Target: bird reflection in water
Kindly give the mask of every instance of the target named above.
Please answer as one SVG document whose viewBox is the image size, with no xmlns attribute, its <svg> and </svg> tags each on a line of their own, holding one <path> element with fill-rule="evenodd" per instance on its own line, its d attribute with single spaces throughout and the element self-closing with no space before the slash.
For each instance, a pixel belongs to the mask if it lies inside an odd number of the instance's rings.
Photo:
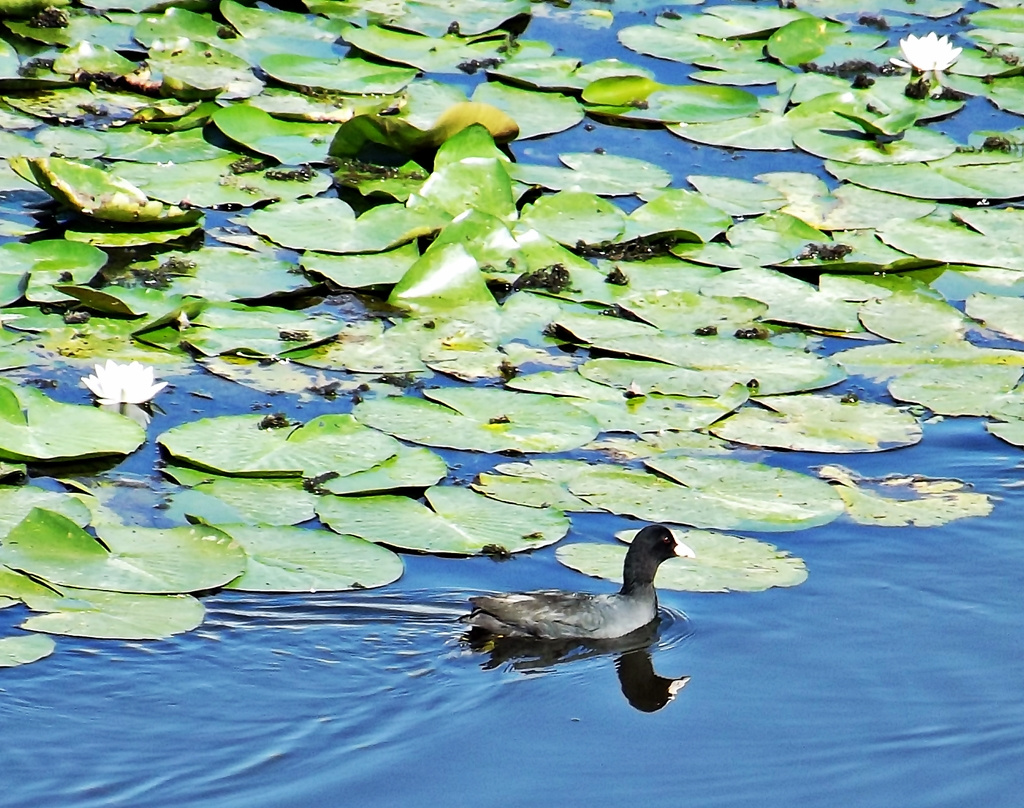
<svg viewBox="0 0 1024 808">
<path fill-rule="evenodd" d="M 671 678 L 661 676 L 655 672 L 650 651 L 658 638 L 658 629 L 661 619 L 657 618 L 646 626 L 622 637 L 600 640 L 544 640 L 520 637 L 503 637 L 475 628 L 463 635 L 462 642 L 473 651 L 489 657 L 480 665 L 483 670 L 491 670 L 502 666 L 524 673 L 539 672 L 554 666 L 599 657 L 617 655 L 614 663 L 623 695 L 631 706 L 642 712 L 655 712 L 666 706 L 689 682 L 690 676 Z"/>
</svg>

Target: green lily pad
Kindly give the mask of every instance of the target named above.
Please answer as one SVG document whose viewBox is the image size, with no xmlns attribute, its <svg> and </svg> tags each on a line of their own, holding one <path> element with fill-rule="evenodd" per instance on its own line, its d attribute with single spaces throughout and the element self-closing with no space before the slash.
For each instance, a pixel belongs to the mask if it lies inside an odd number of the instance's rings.
<svg viewBox="0 0 1024 808">
<path fill-rule="evenodd" d="M 958 519 L 987 516 L 994 507 L 993 498 L 986 494 L 967 490 L 968 486 L 960 480 L 927 478 L 917 475 L 910 476 L 892 475 L 878 480 L 866 479 L 849 470 L 839 466 L 824 466 L 817 470 L 821 477 L 832 482 L 843 499 L 850 517 L 859 524 L 895 527 L 934 527 L 943 525 Z"/>
<path fill-rule="evenodd" d="M 929 408 L 934 414 L 955 416 L 968 415 L 1024 415 L 1024 395 L 1016 389 L 1022 373 L 1020 366 L 1005 365 L 981 365 L 964 364 L 944 367 L 925 365 L 906 371 L 890 381 L 887 389 L 896 400 L 917 403 Z"/>
<path fill-rule="evenodd" d="M 486 62 L 490 60 L 501 61 L 511 49 L 508 33 L 469 38 L 452 35 L 433 37 L 405 33 L 372 25 L 361 28 L 349 28 L 343 34 L 345 40 L 362 51 L 396 63 L 410 65 L 428 73 L 452 74 L 460 72 L 460 65 Z"/>
<path fill-rule="evenodd" d="M 593 194 L 580 191 L 561 191 L 555 194 L 541 197 L 537 202 L 522 211 L 521 222 L 524 227 L 532 227 L 563 244 L 572 247 L 578 243 L 595 244 L 617 241 L 623 235 L 626 225 L 626 216 L 618 207 Z"/>
<path fill-rule="evenodd" d="M 582 191 L 605 196 L 628 195 L 666 187 L 671 181 L 671 174 L 652 163 L 637 159 L 605 154 L 567 153 L 559 155 L 559 159 L 568 168 L 562 168 L 518 163 L 507 167 L 514 180 L 525 184 L 541 186 L 555 191 L 564 190 Z"/>
<path fill-rule="evenodd" d="M 319 197 L 311 199 L 280 202 L 250 213 L 244 220 L 254 231 L 285 247 L 336 253 L 360 253 L 381 252 L 437 230 L 449 219 L 447 215 L 429 206 L 410 208 L 400 205 L 382 205 L 372 208 L 357 219 L 353 210 L 347 203 L 337 198 Z"/>
<path fill-rule="evenodd" d="M 53 288 L 54 284 L 68 281 L 85 283 L 92 279 L 107 262 L 106 254 L 94 247 L 58 239 L 49 239 L 30 243 L 10 242 L 0 246 L 3 268 L 0 272 L 0 300 L 9 305 L 17 300 L 24 294 L 30 301 L 43 303 L 65 301 L 69 298 Z"/>
<path fill-rule="evenodd" d="M 860 308 L 860 319 L 867 329 L 889 340 L 904 342 L 957 342 L 961 340 L 968 324 L 967 318 L 957 309 L 944 301 L 922 292 L 899 291 L 891 295 L 863 303 Z"/>
<path fill-rule="evenodd" d="M 339 535 L 320 530 L 264 525 L 227 525 L 217 526 L 244 547 L 246 554 L 246 567 L 242 575 L 227 585 L 228 589 L 258 592 L 317 592 L 372 588 L 386 585 L 401 577 L 404 567 L 402 560 L 390 550 L 352 535 Z"/>
<path fill-rule="evenodd" d="M 405 397 L 363 401 L 353 412 L 361 422 L 406 440 L 425 445 L 485 452 L 516 450 L 524 452 L 557 452 L 579 447 L 598 435 L 599 427 L 593 417 L 567 400 L 545 395 L 533 395 L 492 389 L 443 388 L 424 392 L 434 401 Z"/>
<path fill-rule="evenodd" d="M 274 78 L 283 83 L 308 88 L 358 94 L 393 94 L 404 88 L 417 74 L 416 69 L 376 64 L 357 58 L 325 59 L 297 54 L 277 53 L 264 58 L 259 66 Z"/>
<path fill-rule="evenodd" d="M 235 155 L 211 160 L 184 163 L 164 164 L 123 163 L 115 165 L 111 172 L 113 176 L 136 185 L 153 198 L 173 204 L 184 203 L 204 207 L 227 205 L 252 206 L 268 200 L 291 200 L 306 196 L 314 196 L 330 188 L 331 180 L 329 174 L 308 169 L 267 168 L 257 162 L 255 170 L 247 170 L 248 166 L 240 164 Z"/>
<path fill-rule="evenodd" d="M 52 654 L 55 648 L 55 643 L 51 638 L 37 635 L 28 635 L 26 636 L 11 636 L 0 639 L 0 668 L 14 667 L 35 662 Z"/>
<path fill-rule="evenodd" d="M 418 246 L 413 242 L 394 249 L 377 253 L 357 255 L 333 255 L 308 251 L 303 254 L 300 260 L 304 270 L 315 275 L 325 278 L 339 287 L 355 289 L 385 285 L 393 285 L 399 281 L 420 257 Z"/>
<path fill-rule="evenodd" d="M 0 379 L 0 458 L 17 462 L 58 462 L 129 454 L 139 447 L 145 439 L 144 431 L 128 418 L 89 406 L 65 404 L 54 401 L 38 390 Z"/>
<path fill-rule="evenodd" d="M 327 150 L 338 129 L 337 125 L 279 120 L 259 109 L 241 103 L 217 109 L 212 118 L 214 123 L 226 136 L 258 153 L 268 155 L 286 165 L 324 162 L 327 157 Z"/>
<path fill-rule="evenodd" d="M 792 450 L 842 453 L 881 451 L 917 443 L 922 439 L 922 430 L 916 419 L 905 411 L 885 404 L 859 401 L 846 401 L 837 397 L 814 395 L 764 397 L 756 400 L 767 409 L 747 407 L 710 427 L 711 432 L 721 438 L 750 445 Z"/>
<path fill-rule="evenodd" d="M 697 592 L 762 591 L 774 587 L 791 587 L 803 583 L 808 576 L 804 561 L 770 544 L 752 539 L 698 530 L 675 530 L 676 537 L 693 549 L 696 559 L 670 559 L 659 568 L 654 584 L 661 589 Z M 626 548 L 619 544 L 582 543 L 566 545 L 556 550 L 556 558 L 565 566 L 588 575 L 621 583 Z"/>
<path fill-rule="evenodd" d="M 236 523 L 276 525 L 293 525 L 313 519 L 317 496 L 305 490 L 299 479 L 273 479 L 233 478 L 199 473 L 197 482 L 182 481 L 183 474 L 198 474 L 192 470 L 168 468 L 163 471 L 191 488 L 171 495 L 167 514 L 172 518 L 198 517 L 208 524 L 219 523 L 229 524 Z"/>
<path fill-rule="evenodd" d="M 79 526 L 86 526 L 90 521 L 90 510 L 80 500 L 69 494 L 48 490 L 31 485 L 23 486 L 2 485 L 0 489 L 0 539 L 35 508 L 43 508 L 61 514 Z"/>
<path fill-rule="evenodd" d="M 985 327 L 1017 341 L 1024 341 L 1024 300 L 1014 297 L 1006 297 L 983 293 L 974 293 L 966 300 L 965 309 L 967 314 L 983 323 Z"/>
<path fill-rule="evenodd" d="M 63 515 L 40 508 L 35 508 L 7 534 L 0 549 L 0 560 L 9 566 L 38 576 L 56 584 L 122 592 L 147 593 L 180 593 L 210 589 L 223 585 L 238 575 L 244 567 L 244 553 L 232 539 L 216 529 L 194 526 L 165 529 L 106 526 L 101 527 L 101 542 Z"/>
<path fill-rule="evenodd" d="M 298 427 L 256 415 L 243 415 L 201 419 L 170 429 L 156 439 L 171 455 L 197 467 L 227 475 L 273 477 L 313 477 L 333 470 L 342 476 L 371 468 L 397 453 L 398 443 L 391 438 L 362 426 L 349 415 L 327 415 L 318 417 Z"/>
<path fill-rule="evenodd" d="M 332 477 L 319 484 L 320 489 L 335 495 L 376 494 L 406 488 L 429 488 L 444 479 L 448 471 L 445 461 L 438 455 L 425 448 L 401 446 L 397 454 L 372 468 L 344 476 Z"/>
<path fill-rule="evenodd" d="M 522 140 L 560 132 L 571 128 L 584 119 L 584 109 L 574 98 L 556 93 L 541 93 L 514 88 L 498 83 L 479 84 L 472 97 L 473 101 L 488 104 L 507 113 L 517 123 L 519 130 L 518 140 Z"/>
<path fill-rule="evenodd" d="M 201 624 L 205 614 L 202 603 L 190 595 L 148 595 L 63 587 L 57 592 L 25 599 L 30 609 L 49 613 L 29 617 L 21 626 L 26 629 L 38 632 L 88 638 L 134 640 L 161 639 L 193 630 Z"/>
<path fill-rule="evenodd" d="M 414 500 L 391 496 L 361 498 L 353 497 L 323 499 L 317 509 L 321 519 L 336 531 L 357 535 L 368 540 L 407 550 L 445 555 L 503 554 L 527 551 L 555 543 L 569 531 L 569 520 L 559 511 L 550 508 L 541 509 L 498 502 L 465 488 L 443 486 L 429 489 L 425 495 L 430 508 Z"/>
<path fill-rule="evenodd" d="M 914 368 L 930 365 L 935 367 L 950 368 L 968 365 L 1007 365 L 1015 367 L 1024 367 L 1024 353 L 1012 350 L 977 347 L 966 341 L 933 344 L 920 342 L 892 343 L 881 345 L 870 345 L 839 352 L 833 355 L 833 359 L 838 362 L 851 374 L 863 375 L 876 380 L 888 379 Z"/>
</svg>

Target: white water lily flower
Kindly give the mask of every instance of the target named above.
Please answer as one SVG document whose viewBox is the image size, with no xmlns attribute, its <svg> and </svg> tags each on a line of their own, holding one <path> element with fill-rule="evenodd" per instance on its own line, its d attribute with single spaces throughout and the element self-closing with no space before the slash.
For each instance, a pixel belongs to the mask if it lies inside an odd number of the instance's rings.
<svg viewBox="0 0 1024 808">
<path fill-rule="evenodd" d="M 154 370 L 136 361 L 126 364 L 121 364 L 109 359 L 105 365 L 95 365 L 95 373 L 82 378 L 83 383 L 93 394 L 100 405 L 141 404 L 149 401 L 166 386 L 166 382 L 155 383 Z"/>
<path fill-rule="evenodd" d="M 939 37 L 933 32 L 921 38 L 912 35 L 900 40 L 900 47 L 904 59 L 890 58 L 891 63 L 904 68 L 910 68 L 933 74 L 937 77 L 940 72 L 948 70 L 957 60 L 963 48 L 951 46 L 948 36 Z"/>
</svg>

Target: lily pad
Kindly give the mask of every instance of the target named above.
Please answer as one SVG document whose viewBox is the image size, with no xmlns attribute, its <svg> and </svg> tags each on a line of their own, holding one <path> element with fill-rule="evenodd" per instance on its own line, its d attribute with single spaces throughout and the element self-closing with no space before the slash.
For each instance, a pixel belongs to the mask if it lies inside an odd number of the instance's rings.
<svg viewBox="0 0 1024 808">
<path fill-rule="evenodd" d="M 747 407 L 709 428 L 712 433 L 721 438 L 750 445 L 792 450 L 841 453 L 881 451 L 917 443 L 922 439 L 922 430 L 916 419 L 905 411 L 885 404 L 842 399 L 838 397 L 815 395 L 763 397 L 756 400 L 767 409 Z"/>
<path fill-rule="evenodd" d="M 0 560 L 10 567 L 25 571 L 56 584 L 122 592 L 147 593 L 180 593 L 211 589 L 227 583 L 239 574 L 244 566 L 244 553 L 232 539 L 216 529 L 194 526 L 167 529 L 103 526 L 101 542 L 63 515 L 40 508 L 35 508 L 7 534 L 0 549 Z"/>
<path fill-rule="evenodd" d="M 220 530 L 234 538 L 246 551 L 246 567 L 242 575 L 227 585 L 228 589 L 257 592 L 317 592 L 372 588 L 386 585 L 401 577 L 404 567 L 400 558 L 390 550 L 352 535 L 339 535 L 320 530 L 262 525 L 228 525 L 218 525 Z"/>
<path fill-rule="evenodd" d="M 577 406 L 561 398 L 490 389 L 442 388 L 425 392 L 434 401 L 405 397 L 364 401 L 355 408 L 354 414 L 362 422 L 406 440 L 425 445 L 488 452 L 515 450 L 526 452 L 557 452 L 579 447 L 595 437 L 601 429 L 593 417 Z"/>
<path fill-rule="evenodd" d="M 0 639 L 0 668 L 13 667 L 34 662 L 44 658 L 52 654 L 55 648 L 55 643 L 51 638 L 37 635 L 28 635 L 24 636 L 11 636 Z"/>
<path fill-rule="evenodd" d="M 163 433 L 157 440 L 171 455 L 198 467 L 226 475 L 272 477 L 312 477 L 328 472 L 336 472 L 342 476 L 371 468 L 396 454 L 399 445 L 393 439 L 362 426 L 349 415 L 324 415 L 299 426 L 258 415 L 241 415 L 202 419 L 187 423 Z"/>
<path fill-rule="evenodd" d="M 0 380 L 0 459 L 18 462 L 58 462 L 132 453 L 146 439 L 143 430 L 128 418 L 88 406 L 65 404 L 54 401 L 41 392 L 30 387 L 17 386 L 9 381 Z"/>
<path fill-rule="evenodd" d="M 807 577 L 807 570 L 803 561 L 765 542 L 724 534 L 698 530 L 673 530 L 676 537 L 694 550 L 695 559 L 670 559 L 659 568 L 654 584 L 661 589 L 697 592 L 762 591 L 774 587 L 791 587 L 803 583 Z M 566 545 L 556 550 L 556 558 L 566 566 L 588 575 L 621 583 L 626 548 L 619 544 L 582 543 Z"/>
<path fill-rule="evenodd" d="M 945 479 L 931 479 L 920 476 L 893 475 L 877 480 L 866 479 L 840 466 L 824 466 L 817 470 L 820 476 L 834 484 L 845 503 L 849 516 L 859 524 L 895 527 L 935 527 L 963 518 L 988 516 L 994 505 L 992 497 L 986 494 L 967 490 L 969 486 L 959 480 Z"/>
<path fill-rule="evenodd" d="M 150 199 L 138 188 L 126 181 L 115 177 L 101 169 L 56 157 L 43 158 L 15 158 L 10 163 L 20 175 L 33 182 L 61 203 L 84 215 L 111 222 L 126 223 L 158 223 L 172 228 L 196 222 L 202 215 L 200 211 L 185 210 Z"/>
<path fill-rule="evenodd" d="M 25 599 L 30 609 L 49 613 L 30 617 L 22 624 L 22 628 L 38 632 L 90 638 L 134 640 L 161 639 L 193 630 L 201 624 L 205 614 L 202 603 L 190 595 L 150 595 L 61 587 L 58 592 Z"/>
<path fill-rule="evenodd" d="M 321 519 L 333 529 L 401 549 L 445 555 L 503 554 L 527 551 L 555 543 L 569 531 L 569 520 L 559 511 L 550 508 L 540 509 L 498 502 L 465 488 L 443 486 L 429 489 L 425 495 L 430 508 L 414 500 L 392 496 L 361 498 L 357 497 L 325 498 L 317 509 Z"/>
</svg>

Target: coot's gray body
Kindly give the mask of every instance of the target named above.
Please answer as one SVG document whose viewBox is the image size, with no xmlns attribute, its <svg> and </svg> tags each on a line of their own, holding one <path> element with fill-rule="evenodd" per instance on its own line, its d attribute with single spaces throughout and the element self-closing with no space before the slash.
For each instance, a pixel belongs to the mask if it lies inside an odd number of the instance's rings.
<svg viewBox="0 0 1024 808">
<path fill-rule="evenodd" d="M 598 595 L 550 590 L 469 598 L 475 609 L 461 621 L 492 634 L 509 637 L 530 637 L 538 639 L 610 639 L 626 635 L 650 623 L 657 615 L 658 603 L 653 581 L 660 563 L 674 556 L 694 558 L 692 549 L 675 539 L 671 531 L 659 524 L 645 527 L 637 534 L 625 558 L 622 587 L 619 593 Z"/>
</svg>

